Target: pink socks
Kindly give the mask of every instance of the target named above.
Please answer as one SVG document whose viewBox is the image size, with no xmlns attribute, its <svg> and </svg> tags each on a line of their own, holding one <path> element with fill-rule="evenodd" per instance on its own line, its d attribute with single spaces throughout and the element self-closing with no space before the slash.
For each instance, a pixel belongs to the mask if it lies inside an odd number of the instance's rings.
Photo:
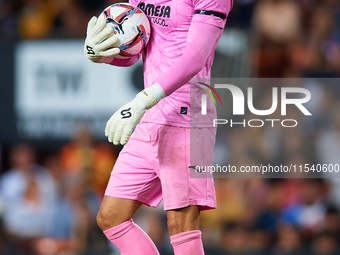
<svg viewBox="0 0 340 255">
<path fill-rule="evenodd" d="M 173 246 L 175 255 L 204 255 L 203 245 L 202 243 L 201 236 L 202 232 L 198 230 L 194 230 L 173 235 L 170 237 L 172 246 Z"/>
<path fill-rule="evenodd" d="M 109 240 L 119 249 L 122 255 L 160 255 L 155 245 L 147 234 L 139 227 L 135 223 L 131 220 L 125 222 L 108 230 L 104 231 L 104 233 Z M 170 237 L 172 246 L 173 246 L 175 255 L 204 255 L 204 252 L 201 237 L 201 231 L 197 230 L 194 230 L 173 235 Z"/>
<path fill-rule="evenodd" d="M 120 251 L 122 255 L 160 255 L 155 245 L 148 235 L 139 227 L 135 223 L 131 220 L 125 222 L 119 225 L 105 231 L 103 232 L 106 236 Z"/>
</svg>

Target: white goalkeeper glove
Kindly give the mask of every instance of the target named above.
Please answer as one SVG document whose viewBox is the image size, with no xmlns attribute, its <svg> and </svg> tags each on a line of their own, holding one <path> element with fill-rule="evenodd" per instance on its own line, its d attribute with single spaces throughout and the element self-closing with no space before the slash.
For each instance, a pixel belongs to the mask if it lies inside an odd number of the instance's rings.
<svg viewBox="0 0 340 255">
<path fill-rule="evenodd" d="M 116 145 L 120 144 L 125 145 L 128 141 L 136 125 L 137 125 L 147 109 L 149 109 L 155 105 L 163 98 L 166 96 L 165 93 L 160 85 L 156 83 L 150 87 L 149 87 L 138 93 L 134 99 L 130 102 L 125 105 L 115 112 L 107 122 L 105 130 L 105 134 L 108 138 L 109 142 L 112 142 Z"/>
<path fill-rule="evenodd" d="M 92 61 L 98 63 L 105 63 L 110 64 L 113 60 L 114 56 L 120 53 L 119 48 L 115 44 L 118 40 L 116 36 L 114 36 L 114 32 L 112 28 L 106 25 L 106 21 L 104 19 L 98 20 L 95 16 L 90 19 L 88 24 L 87 31 L 87 35 L 84 46 L 84 52 L 87 57 Z"/>
</svg>

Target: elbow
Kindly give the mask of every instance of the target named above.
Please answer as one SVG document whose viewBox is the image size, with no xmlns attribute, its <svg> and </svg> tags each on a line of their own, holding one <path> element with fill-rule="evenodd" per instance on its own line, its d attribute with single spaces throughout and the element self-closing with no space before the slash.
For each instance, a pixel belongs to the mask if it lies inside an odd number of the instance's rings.
<svg viewBox="0 0 340 255">
<path fill-rule="evenodd" d="M 195 75 L 203 69 L 205 65 L 205 61 L 201 61 L 198 65 L 197 70 L 194 71 L 196 71 Z"/>
</svg>

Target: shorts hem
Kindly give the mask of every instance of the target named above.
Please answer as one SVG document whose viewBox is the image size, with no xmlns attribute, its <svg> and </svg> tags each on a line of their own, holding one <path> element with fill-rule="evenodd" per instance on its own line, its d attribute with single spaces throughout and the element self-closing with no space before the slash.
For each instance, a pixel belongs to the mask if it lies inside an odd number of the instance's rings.
<svg viewBox="0 0 340 255">
<path fill-rule="evenodd" d="M 164 210 L 166 211 L 171 210 L 178 209 L 190 206 L 194 206 L 195 205 L 200 206 L 200 210 L 202 211 L 207 210 L 216 209 L 216 202 L 212 201 L 202 200 L 193 200 L 195 201 L 190 201 L 181 203 L 171 204 L 164 204 Z"/>
<path fill-rule="evenodd" d="M 114 193 L 105 192 L 105 194 L 103 195 L 107 196 L 119 198 L 134 200 L 141 202 L 145 205 L 148 206 L 152 207 L 157 208 L 161 201 L 156 203 L 148 202 L 146 198 L 136 195 L 129 195 L 121 193 L 114 192 Z"/>
</svg>

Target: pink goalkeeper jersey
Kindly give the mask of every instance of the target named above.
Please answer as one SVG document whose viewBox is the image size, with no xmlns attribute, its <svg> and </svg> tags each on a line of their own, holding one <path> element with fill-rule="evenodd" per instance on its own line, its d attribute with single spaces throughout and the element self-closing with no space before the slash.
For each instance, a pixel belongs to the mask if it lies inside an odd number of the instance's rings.
<svg viewBox="0 0 340 255">
<path fill-rule="evenodd" d="M 232 7 L 232 0 L 146 0 L 131 0 L 130 3 L 141 8 L 149 18 L 152 30 L 150 40 L 146 49 L 143 53 L 144 71 L 144 81 L 145 87 L 149 87 L 155 83 L 159 83 L 159 80 L 166 71 L 181 57 L 185 50 L 187 35 L 191 22 L 206 23 L 221 28 L 219 38 L 222 33 L 226 20 L 220 17 L 212 15 L 212 12 L 227 15 Z M 193 99 L 190 105 L 190 81 L 182 86 L 171 94 L 163 99 L 155 106 L 151 109 L 147 110 L 141 121 L 183 127 L 190 127 L 190 114 L 200 114 L 201 101 Z M 213 63 L 214 53 L 217 43 L 216 41 L 212 50 L 205 63 L 204 67 L 197 74 L 194 78 L 210 78 L 211 67 Z M 208 113 L 205 117 L 196 119 L 195 127 L 203 127 L 212 126 L 212 120 L 216 116 L 214 104 L 211 108 L 208 101 Z M 201 35 L 204 36 L 204 30 Z M 195 14 L 195 11 L 200 13 Z"/>
</svg>

